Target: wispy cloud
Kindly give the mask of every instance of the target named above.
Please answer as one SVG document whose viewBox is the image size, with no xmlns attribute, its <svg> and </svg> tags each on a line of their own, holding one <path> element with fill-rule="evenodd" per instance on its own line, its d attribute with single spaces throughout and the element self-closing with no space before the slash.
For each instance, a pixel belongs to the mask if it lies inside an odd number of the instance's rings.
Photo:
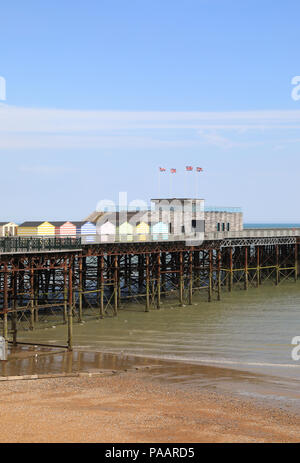
<svg viewBox="0 0 300 463">
<path fill-rule="evenodd" d="M 69 167 L 60 166 L 42 165 L 30 165 L 28 166 L 22 165 L 18 167 L 18 170 L 23 173 L 31 174 L 44 175 L 50 175 L 55 174 L 55 175 L 68 173 L 77 171 L 76 170 L 76 169 Z"/>
<path fill-rule="evenodd" d="M 89 148 L 151 147 L 196 146 L 204 144 L 211 145 L 226 149 L 249 144 L 249 140 L 235 140 L 229 133 L 241 136 L 245 136 L 250 131 L 259 135 L 270 130 L 280 131 L 300 129 L 300 111 L 266 111 L 208 112 L 119 111 L 98 111 L 26 108 L 0 105 L 0 150 L 19 149 L 60 148 L 64 149 Z M 252 144 L 257 142 L 251 140 Z"/>
</svg>

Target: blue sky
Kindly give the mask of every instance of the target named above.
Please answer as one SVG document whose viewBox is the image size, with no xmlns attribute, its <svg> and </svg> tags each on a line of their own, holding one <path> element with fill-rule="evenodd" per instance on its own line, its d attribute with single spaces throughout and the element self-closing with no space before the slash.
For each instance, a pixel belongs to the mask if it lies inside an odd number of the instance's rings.
<svg viewBox="0 0 300 463">
<path fill-rule="evenodd" d="M 177 168 L 178 172 L 173 178 L 172 196 L 195 196 L 195 174 L 185 175 L 185 165 L 202 166 L 206 172 L 198 175 L 198 193 L 210 205 L 242 206 L 246 221 L 300 222 L 298 202 L 298 179 L 300 168 L 300 102 L 291 98 L 292 78 L 300 74 L 299 29 L 300 3 L 296 0 L 278 1 L 234 0 L 101 0 L 69 1 L 12 0 L 1 7 L 0 50 L 0 75 L 6 79 L 7 97 L 0 106 L 0 156 L 2 194 L 0 200 L 0 219 L 20 221 L 27 219 L 82 219 L 95 209 L 97 202 L 105 198 L 117 199 L 118 191 L 127 191 L 129 199 L 147 199 L 158 196 L 158 166 Z M 169 196 L 169 174 L 162 174 L 160 195 Z"/>
</svg>

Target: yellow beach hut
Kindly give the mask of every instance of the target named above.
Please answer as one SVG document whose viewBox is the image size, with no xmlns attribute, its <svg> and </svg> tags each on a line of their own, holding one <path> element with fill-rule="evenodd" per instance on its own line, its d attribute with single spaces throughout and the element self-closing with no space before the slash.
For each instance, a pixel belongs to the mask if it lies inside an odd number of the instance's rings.
<svg viewBox="0 0 300 463">
<path fill-rule="evenodd" d="M 150 232 L 150 228 L 149 225 L 145 222 L 143 221 L 136 225 L 136 233 L 139 237 L 139 241 L 146 241 L 147 237 L 147 234 L 148 236 Z"/>
<path fill-rule="evenodd" d="M 38 236 L 54 236 L 56 227 L 52 223 L 45 221 L 38 226 Z"/>
<path fill-rule="evenodd" d="M 118 227 L 118 231 L 119 235 L 121 241 L 132 241 L 133 239 L 134 227 L 128 222 L 124 222 Z"/>
</svg>

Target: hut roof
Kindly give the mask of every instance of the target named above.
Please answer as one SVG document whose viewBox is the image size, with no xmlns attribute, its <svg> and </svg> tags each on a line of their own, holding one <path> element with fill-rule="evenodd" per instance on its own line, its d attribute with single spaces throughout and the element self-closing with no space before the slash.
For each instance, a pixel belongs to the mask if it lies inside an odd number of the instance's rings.
<svg viewBox="0 0 300 463">
<path fill-rule="evenodd" d="M 20 227 L 37 227 L 46 221 L 26 221 L 28 222 L 23 222 L 23 223 L 18 226 Z"/>
<path fill-rule="evenodd" d="M 67 221 L 50 221 L 49 223 L 52 225 L 56 226 L 54 227 L 59 227 L 65 224 Z"/>
</svg>

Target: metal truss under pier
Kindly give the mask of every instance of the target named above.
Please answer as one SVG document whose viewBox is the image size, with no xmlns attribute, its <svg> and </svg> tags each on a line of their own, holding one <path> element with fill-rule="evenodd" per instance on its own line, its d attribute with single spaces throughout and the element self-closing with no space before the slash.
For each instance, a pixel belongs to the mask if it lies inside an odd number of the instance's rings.
<svg viewBox="0 0 300 463">
<path fill-rule="evenodd" d="M 200 295 L 203 301 L 221 300 L 222 293 L 237 288 L 247 290 L 252 287 L 257 287 L 268 281 L 276 286 L 288 280 L 297 281 L 299 273 L 299 236 L 282 236 L 234 237 L 222 237 L 218 240 L 209 238 L 201 244 L 194 246 L 183 241 L 83 244 L 77 240 L 61 241 L 56 237 L 53 242 L 41 243 L 37 240 L 34 246 L 23 241 L 18 243 L 18 247 L 5 244 L 5 249 L 0 245 L 0 317 L 1 333 L 7 341 L 16 345 L 18 331 L 26 329 L 32 331 L 32 343 L 36 345 L 34 341 L 34 330 L 50 324 L 66 324 L 66 348 L 72 349 L 73 341 L 72 328 L 75 323 L 94 318 L 116 317 L 119 311 L 135 305 L 136 309 L 145 311 L 158 310 L 168 298 L 176 298 L 178 305 L 192 304 L 194 297 Z"/>
</svg>

